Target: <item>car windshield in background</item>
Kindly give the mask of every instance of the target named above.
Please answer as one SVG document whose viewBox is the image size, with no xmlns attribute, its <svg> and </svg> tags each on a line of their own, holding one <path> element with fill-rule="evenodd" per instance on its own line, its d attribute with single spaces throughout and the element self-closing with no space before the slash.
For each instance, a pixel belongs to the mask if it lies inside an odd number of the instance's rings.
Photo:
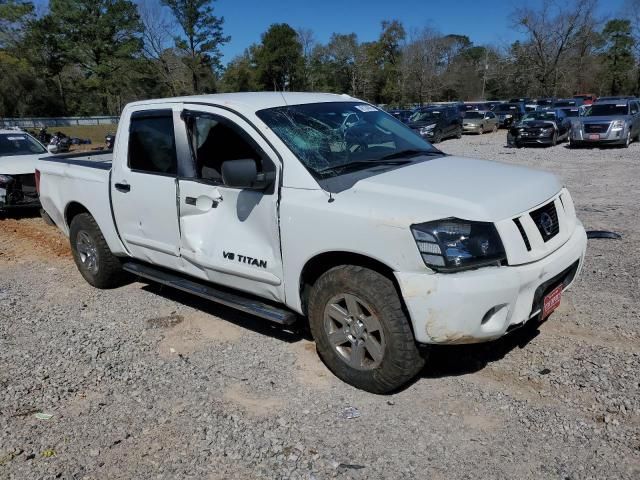
<svg viewBox="0 0 640 480">
<path fill-rule="evenodd" d="M 326 178 L 347 172 L 370 167 L 374 165 L 411 163 L 413 157 L 423 154 L 432 155 L 441 153 L 407 127 L 386 113 L 367 104 L 354 102 L 330 102 L 285 106 L 258 111 L 257 115 L 290 149 L 316 178 Z"/>
<path fill-rule="evenodd" d="M 523 118 L 523 122 L 530 121 L 535 121 L 544 120 L 553 121 L 557 118 L 554 112 L 544 111 L 537 111 L 526 114 Z"/>
<path fill-rule="evenodd" d="M 442 115 L 442 110 L 423 110 L 421 111 L 417 111 L 413 113 L 409 119 L 410 122 L 421 122 L 429 120 L 434 120 Z"/>
<path fill-rule="evenodd" d="M 0 156 L 28 155 L 35 154 L 42 154 L 47 152 L 45 148 L 35 140 L 27 134 L 16 132 L 17 133 L 5 134 L 0 134 Z"/>
<path fill-rule="evenodd" d="M 562 110 L 566 115 L 568 117 L 578 117 L 579 115 L 579 109 L 577 108 L 563 108 Z"/>
<path fill-rule="evenodd" d="M 628 104 L 594 104 L 586 111 L 584 116 L 590 117 L 601 116 L 605 116 L 628 115 Z"/>
<path fill-rule="evenodd" d="M 482 119 L 484 118 L 484 114 L 476 111 L 470 111 L 465 114 L 465 119 Z"/>
<path fill-rule="evenodd" d="M 496 112 L 502 112 L 511 113 L 516 112 L 518 111 L 518 107 L 514 105 L 499 105 L 493 110 Z"/>
</svg>

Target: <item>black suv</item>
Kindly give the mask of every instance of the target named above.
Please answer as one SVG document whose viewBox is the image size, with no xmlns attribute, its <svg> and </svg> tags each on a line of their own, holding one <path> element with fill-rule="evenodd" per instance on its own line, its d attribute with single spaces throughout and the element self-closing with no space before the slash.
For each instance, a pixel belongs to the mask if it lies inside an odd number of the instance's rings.
<svg viewBox="0 0 640 480">
<path fill-rule="evenodd" d="M 431 106 L 422 108 L 415 111 L 409 119 L 408 126 L 414 130 L 422 137 L 433 143 L 437 143 L 446 138 L 461 138 L 462 134 L 462 116 L 457 106 Z"/>
</svg>

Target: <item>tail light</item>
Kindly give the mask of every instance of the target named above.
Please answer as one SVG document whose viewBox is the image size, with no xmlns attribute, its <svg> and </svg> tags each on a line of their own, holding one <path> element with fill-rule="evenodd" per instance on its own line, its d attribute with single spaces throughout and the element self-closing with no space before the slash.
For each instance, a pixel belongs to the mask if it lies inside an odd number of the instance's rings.
<svg viewBox="0 0 640 480">
<path fill-rule="evenodd" d="M 35 171 L 35 183 L 37 194 L 40 195 L 40 172 L 37 168 Z"/>
</svg>

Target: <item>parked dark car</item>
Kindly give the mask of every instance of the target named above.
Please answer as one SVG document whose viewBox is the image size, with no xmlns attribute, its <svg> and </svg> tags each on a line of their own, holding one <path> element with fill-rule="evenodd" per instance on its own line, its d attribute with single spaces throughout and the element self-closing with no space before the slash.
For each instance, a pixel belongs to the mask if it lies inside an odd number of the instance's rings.
<svg viewBox="0 0 640 480">
<path fill-rule="evenodd" d="M 532 101 L 532 99 L 528 97 L 522 97 L 518 98 L 513 98 L 509 100 L 509 103 L 520 103 L 524 104 L 531 103 Z"/>
<path fill-rule="evenodd" d="M 500 127 L 508 127 L 517 122 L 523 117 L 525 113 L 524 103 L 506 103 L 504 104 L 500 104 L 494 107 L 493 111 L 498 117 Z"/>
<path fill-rule="evenodd" d="M 619 101 L 630 100 L 634 100 L 637 98 L 633 96 L 604 96 L 602 97 L 598 97 L 594 103 L 598 103 L 616 101 L 621 100 Z"/>
<path fill-rule="evenodd" d="M 422 137 L 433 143 L 438 143 L 444 139 L 453 137 L 457 138 L 461 138 L 462 134 L 462 117 L 456 104 L 445 106 L 432 106 L 416 110 L 411 116 L 409 120 L 408 126 L 414 130 Z"/>
<path fill-rule="evenodd" d="M 539 111 L 527 113 L 522 120 L 511 127 L 508 134 L 508 144 L 518 147 L 535 144 L 540 145 L 554 146 L 558 143 L 567 139 L 571 130 L 571 121 L 561 109 L 548 109 Z"/>
<path fill-rule="evenodd" d="M 555 108 L 574 107 L 578 107 L 582 105 L 583 103 L 581 99 L 577 99 L 573 98 L 571 99 L 558 99 L 554 102 L 552 107 Z"/>
<path fill-rule="evenodd" d="M 598 101 L 587 108 L 583 116 L 573 123 L 570 138 L 570 146 L 575 147 L 586 145 L 616 145 L 628 147 L 632 141 L 640 141 L 640 101 L 634 99 L 632 100 Z"/>
<path fill-rule="evenodd" d="M 387 112 L 399 120 L 404 123 L 408 123 L 410 117 L 413 112 L 412 110 L 404 109 L 393 109 L 395 110 L 390 110 Z"/>
<path fill-rule="evenodd" d="M 556 101 L 556 99 L 554 98 L 548 97 L 550 98 L 540 98 L 536 100 L 536 104 L 538 105 L 538 109 L 551 108 Z"/>
<path fill-rule="evenodd" d="M 581 111 L 583 107 L 563 107 L 559 109 L 568 117 L 571 118 L 576 118 L 580 116 L 581 116 Z"/>
</svg>

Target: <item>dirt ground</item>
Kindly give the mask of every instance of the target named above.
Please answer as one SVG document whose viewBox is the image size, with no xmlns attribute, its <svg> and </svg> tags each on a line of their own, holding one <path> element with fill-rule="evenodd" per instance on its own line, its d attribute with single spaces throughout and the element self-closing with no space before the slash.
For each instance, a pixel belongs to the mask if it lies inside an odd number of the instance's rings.
<svg viewBox="0 0 640 480">
<path fill-rule="evenodd" d="M 622 240 L 590 240 L 584 270 L 555 313 L 538 328 L 523 329 L 496 342 L 470 346 L 433 348 L 426 368 L 415 382 L 393 395 L 381 396 L 361 392 L 337 380 L 319 360 L 306 333 L 286 330 L 181 293 L 135 281 L 115 290 L 96 290 L 85 283 L 75 268 L 65 237 L 32 213 L 0 219 L 0 393 L 0 478 L 210 478 L 477 479 L 481 478 L 638 479 L 640 470 L 640 143 L 625 149 L 570 150 L 565 147 L 505 149 L 505 133 L 465 137 L 438 145 L 444 152 L 538 167 L 558 174 L 572 193 L 578 215 L 588 229 L 608 229 L 622 233 Z M 346 419 L 345 408 L 355 406 L 360 416 Z"/>
</svg>

